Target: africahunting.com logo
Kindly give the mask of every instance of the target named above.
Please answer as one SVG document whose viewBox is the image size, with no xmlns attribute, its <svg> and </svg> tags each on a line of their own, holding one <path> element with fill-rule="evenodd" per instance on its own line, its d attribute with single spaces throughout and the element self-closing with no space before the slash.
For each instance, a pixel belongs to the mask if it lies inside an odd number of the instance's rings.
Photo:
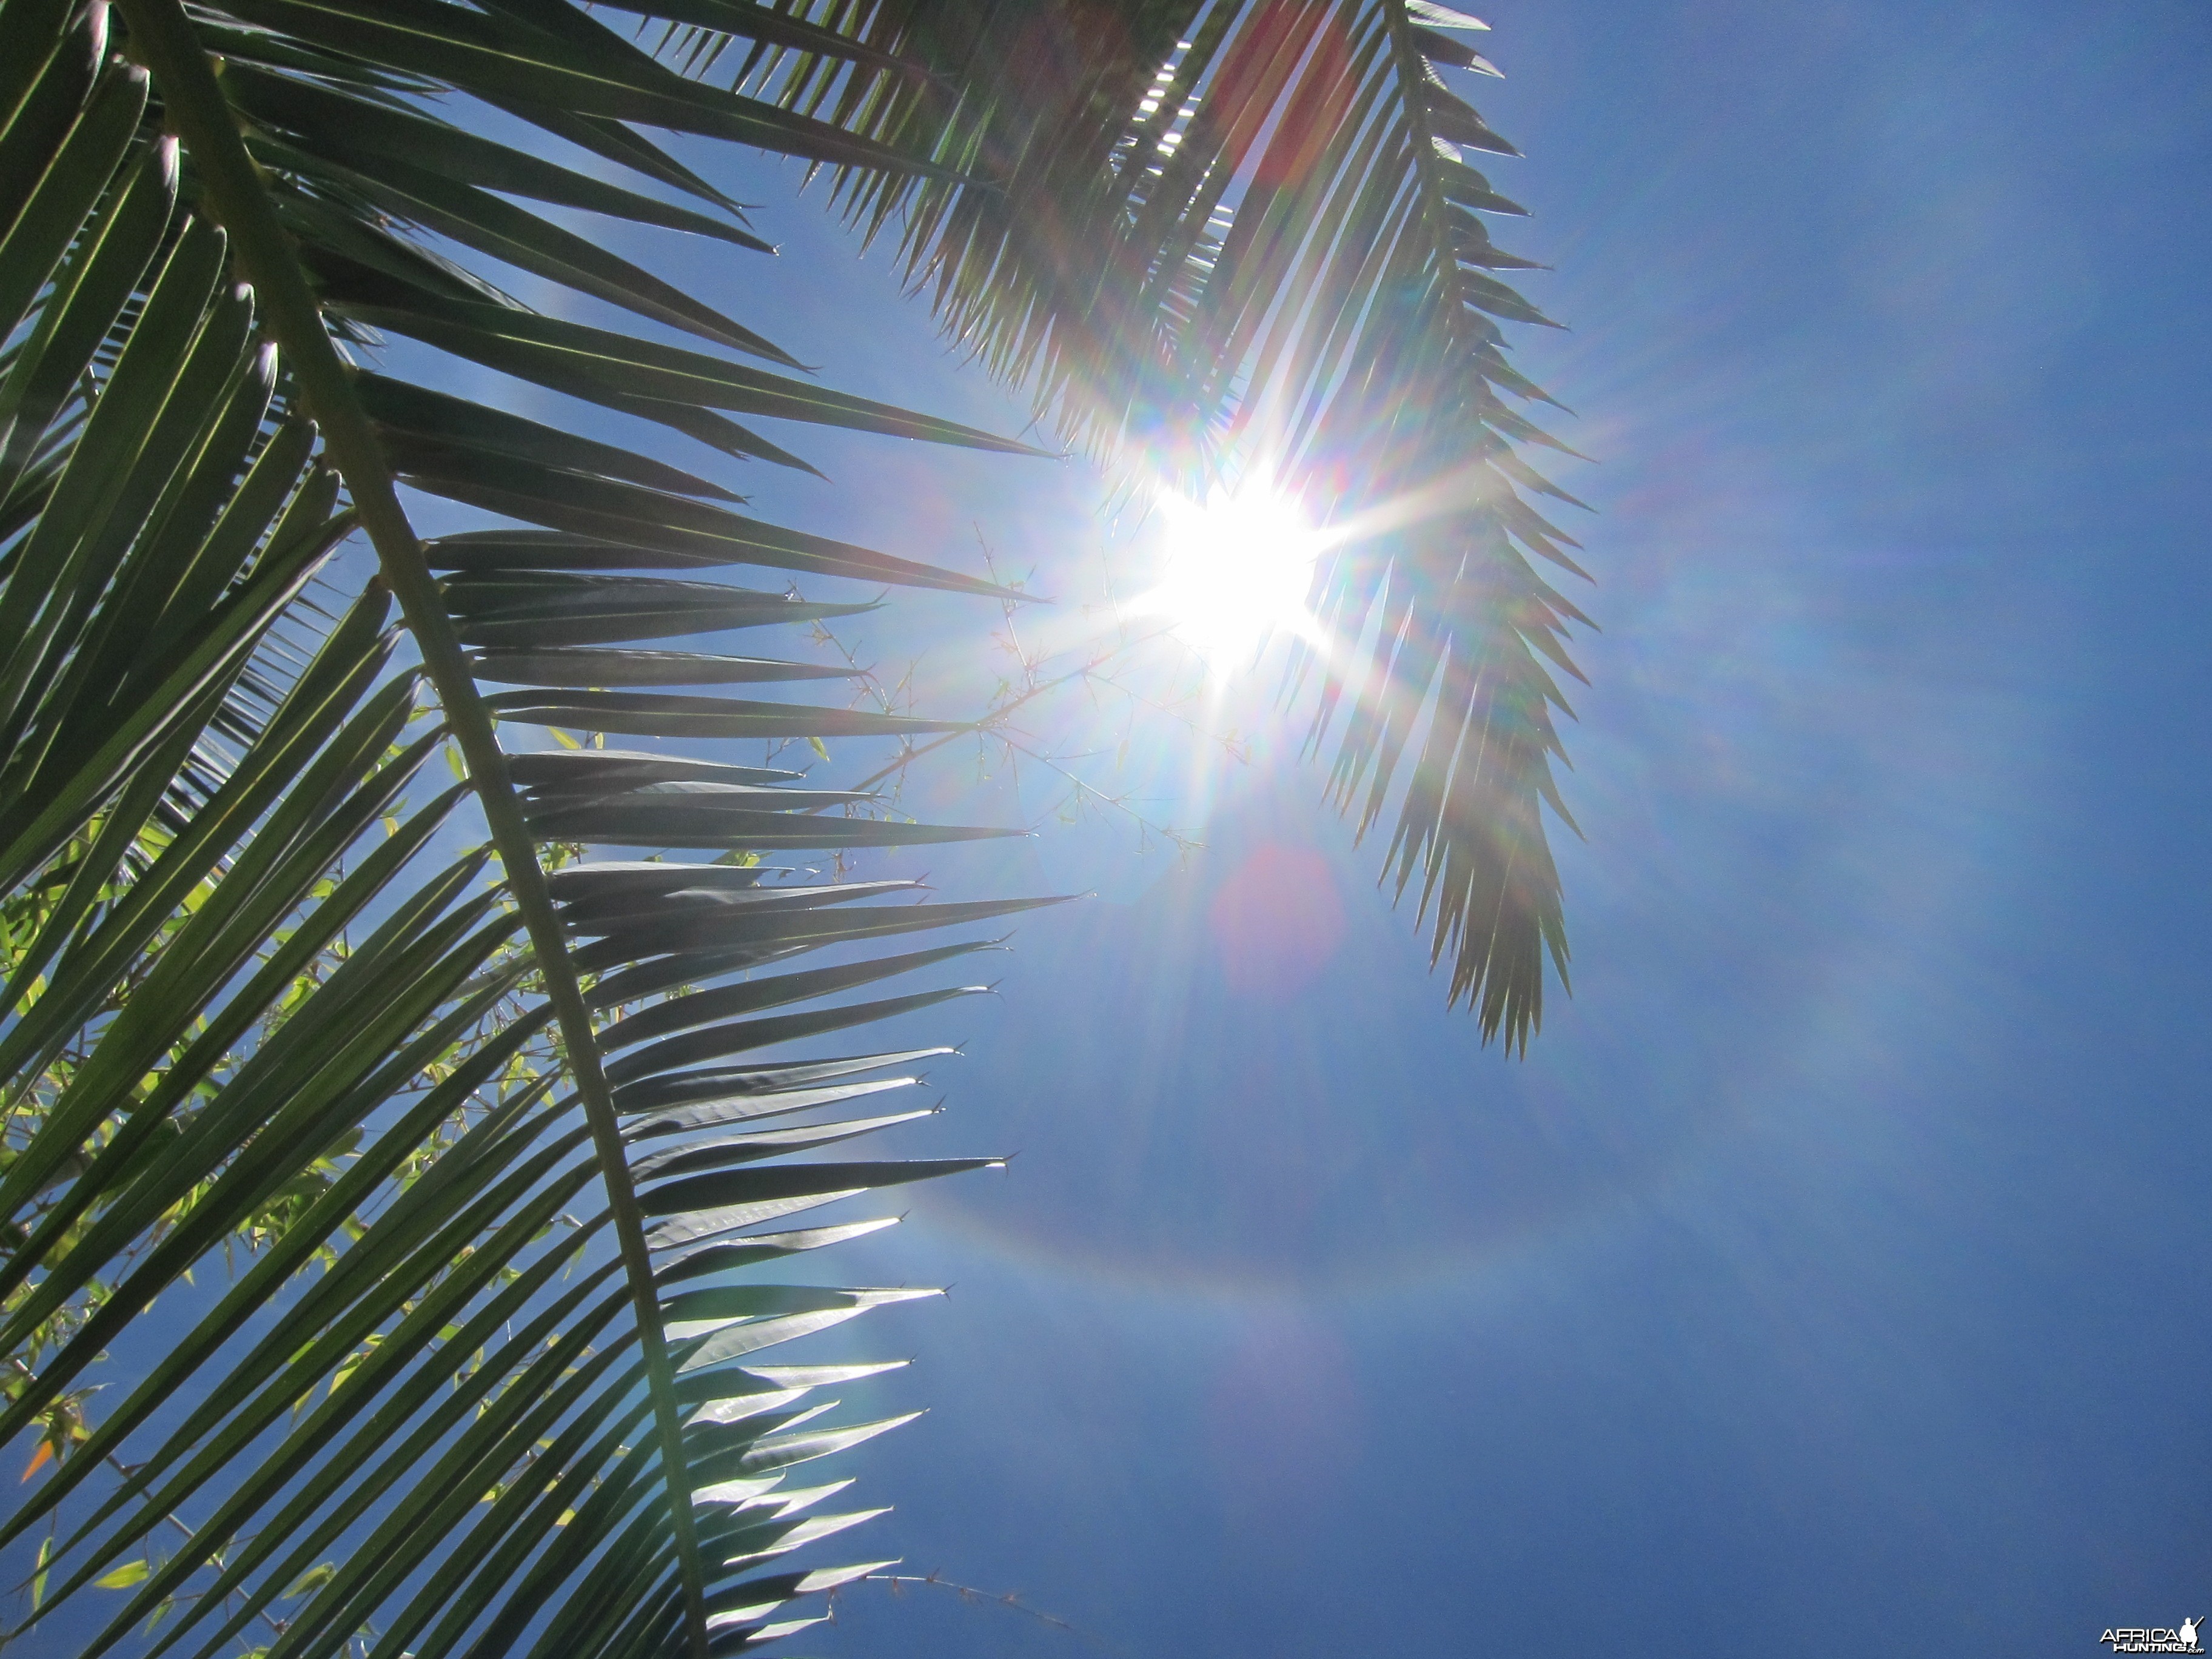
<svg viewBox="0 0 2212 1659">
<path fill-rule="evenodd" d="M 2201 1654 L 2205 1651 L 2199 1639 L 2205 1620 L 2202 1615 L 2183 1620 L 2177 1628 L 2109 1628 L 2100 1639 L 2115 1653 L 2139 1654 L 2159 1653 Z"/>
</svg>

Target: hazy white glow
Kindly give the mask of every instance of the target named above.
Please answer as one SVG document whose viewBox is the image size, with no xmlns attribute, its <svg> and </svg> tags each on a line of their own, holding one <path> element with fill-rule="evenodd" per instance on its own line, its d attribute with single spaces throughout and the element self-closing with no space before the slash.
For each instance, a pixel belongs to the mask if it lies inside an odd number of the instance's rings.
<svg viewBox="0 0 2212 1659">
<path fill-rule="evenodd" d="M 1312 625 L 1305 604 L 1320 543 L 1294 502 L 1265 486 L 1249 484 L 1232 494 L 1218 490 L 1202 503 L 1172 495 L 1158 498 L 1164 533 L 1164 562 L 1161 582 L 1139 601 L 1139 609 L 1164 617 L 1184 641 L 1206 657 L 1215 673 L 1227 673 L 1249 665 L 1267 637 L 1276 630 L 1308 634 Z"/>
</svg>

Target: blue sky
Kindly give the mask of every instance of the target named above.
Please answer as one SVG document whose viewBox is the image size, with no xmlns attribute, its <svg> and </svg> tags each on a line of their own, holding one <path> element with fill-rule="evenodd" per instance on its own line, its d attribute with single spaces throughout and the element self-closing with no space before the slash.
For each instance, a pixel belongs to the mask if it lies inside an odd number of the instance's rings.
<svg viewBox="0 0 2212 1659">
<path fill-rule="evenodd" d="M 951 1109 L 885 1151 L 1018 1152 L 1010 1170 L 917 1190 L 906 1225 L 834 1253 L 841 1282 L 953 1286 L 817 1340 L 817 1353 L 913 1354 L 916 1366 L 850 1392 L 855 1415 L 929 1405 L 929 1416 L 846 1460 L 858 1502 L 898 1505 L 853 1542 L 1054 1615 L 1074 1632 L 939 1590 L 856 1586 L 799 1649 L 832 1659 L 1539 1653 L 2087 1654 L 2104 1628 L 2212 1613 L 2207 1077 L 2208 520 L 2212 520 L 2204 181 L 2212 173 L 2212 16 L 2202 4 L 1495 4 L 1484 112 L 1528 154 L 1494 171 L 1538 216 L 1499 240 L 1558 267 L 1528 287 L 1572 332 L 1522 339 L 1523 363 L 1571 405 L 1593 589 L 1565 792 L 1588 838 L 1559 837 L 1576 972 L 1524 1063 L 1485 1048 L 1374 882 L 1380 847 L 1353 848 L 1255 681 L 1231 689 L 1219 718 L 1259 723 L 1247 766 L 1153 735 L 1124 773 L 1208 845 L 1181 863 L 1110 821 L 924 860 L 950 896 L 1096 890 L 1023 924 L 999 994 L 915 1023 L 916 1041 L 966 1041 L 934 1073 Z M 766 517 L 966 568 L 977 537 L 1066 599 L 1112 556 L 1140 562 L 1085 468 L 781 431 L 833 480 L 748 473 Z M 1024 411 L 946 356 L 878 255 L 862 262 L 784 167 L 739 170 L 779 261 L 650 245 L 636 252 L 853 390 L 1008 430 Z M 861 641 L 884 661 L 927 647 L 921 686 L 945 713 L 994 673 L 988 615 L 966 601 L 904 598 Z M 933 783 L 933 815 L 1028 823 L 1047 794 Z"/>
<path fill-rule="evenodd" d="M 938 1592 L 851 1591 L 816 1650 L 842 1655 L 1487 1653 L 1601 1645 L 1643 1653 L 2087 1653 L 2102 1630 L 2212 1610 L 2208 1253 L 2205 528 L 2212 493 L 2202 187 L 2212 161 L 2211 20 L 2201 5 L 1495 5 L 1485 112 L 1528 153 L 1499 182 L 1539 214 L 1509 245 L 1559 266 L 1530 288 L 1574 332 L 1525 343 L 1523 359 L 1573 406 L 1595 589 L 1566 794 L 1589 839 L 1562 845 L 1577 977 L 1524 1065 L 1486 1050 L 1426 975 L 1425 954 L 1279 734 L 1204 792 L 1206 854 L 1138 865 L 1103 834 L 1018 848 L 1006 872 L 1109 895 L 1025 925 L 998 1003 L 972 1008 L 930 1146 L 1020 1151 L 1010 1173 L 941 1186 L 842 1266 L 864 1280 L 953 1283 L 951 1297 L 876 1315 L 854 1345 L 919 1358 L 879 1397 L 933 1408 L 866 1458 L 881 1553 L 1060 1614 L 1098 1642 Z M 946 367 L 882 269 L 769 196 L 784 256 L 740 313 L 850 386 L 988 422 L 1005 405 Z M 790 494 L 791 513 L 910 553 L 980 526 L 1047 562 L 1091 486 L 1077 470 L 840 448 L 836 489 Z"/>
</svg>

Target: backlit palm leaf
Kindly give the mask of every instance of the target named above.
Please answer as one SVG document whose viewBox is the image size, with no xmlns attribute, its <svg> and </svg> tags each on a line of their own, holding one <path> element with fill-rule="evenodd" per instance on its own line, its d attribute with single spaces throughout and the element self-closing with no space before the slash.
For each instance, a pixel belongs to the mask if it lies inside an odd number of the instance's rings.
<svg viewBox="0 0 2212 1659">
<path fill-rule="evenodd" d="M 920 1115 L 886 1109 L 934 1049 L 790 1059 L 783 1048 L 975 990 L 848 996 L 982 946 L 882 950 L 874 942 L 994 921 L 1036 901 L 915 904 L 908 883 L 781 884 L 757 851 L 882 847 L 995 834 L 841 811 L 858 798 L 673 750 L 503 752 L 501 724 L 693 737 L 900 732 L 941 726 L 699 690 L 820 678 L 809 664 L 657 649 L 657 640 L 819 617 L 838 610 L 714 580 L 722 565 L 994 594 L 971 577 L 746 518 L 722 488 L 667 463 L 349 366 L 338 347 L 387 331 L 666 426 L 728 453 L 804 465 L 732 416 L 790 419 L 1009 452 L 1020 446 L 731 359 L 791 363 L 769 340 L 516 203 L 519 197 L 759 246 L 725 200 L 629 124 L 737 140 L 835 164 L 945 175 L 939 162 L 673 75 L 572 7 L 258 0 L 185 11 L 171 0 L 5 0 L 0 21 L 0 891 L 9 908 L 0 1082 L 14 1115 L 1 1183 L 0 1350 L 11 1362 L 0 1438 L 57 1420 L 104 1349 L 241 1230 L 261 1247 L 190 1319 L 164 1311 L 158 1357 L 0 1524 L 8 1541 L 54 1526 L 33 1625 L 101 1585 L 118 1593 L 94 1653 L 161 1614 L 152 1651 L 223 1652 L 248 1632 L 273 1655 L 729 1652 L 785 1634 L 784 1603 L 867 1569 L 780 1570 L 782 1556 L 873 1513 L 825 1514 L 784 1472 L 894 1425 L 826 1425 L 817 1393 L 883 1367 L 763 1364 L 761 1351 L 920 1291 L 763 1285 L 743 1272 L 883 1224 L 790 1224 L 825 1203 L 983 1162 L 787 1161 Z M 423 232 L 698 337 L 696 349 L 528 312 L 422 239 Z M 435 100 L 467 94 L 630 168 L 637 185 L 613 185 L 449 125 Z M 423 546 L 396 489 L 402 481 L 517 522 Z M 331 617 L 302 596 L 357 524 L 379 568 Z M 717 864 L 547 854 L 574 845 L 717 849 Z M 466 781 L 431 793 L 422 769 L 444 754 Z M 828 968 L 787 959 L 855 946 Z"/>
<path fill-rule="evenodd" d="M 732 0 L 691 0 L 673 37 L 656 22 L 640 34 L 693 78 L 734 84 L 852 132 L 936 158 L 951 176 L 842 163 L 839 199 L 857 226 L 896 238 L 905 268 L 947 331 L 1000 377 L 1029 387 L 1070 437 L 1170 474 L 1201 472 L 1212 456 L 1293 487 L 1340 539 L 1318 573 L 1313 604 L 1329 643 L 1318 659 L 1315 745 L 1338 727 L 1328 793 L 1364 832 L 1396 800 L 1389 871 L 1434 915 L 1432 957 L 1451 957 L 1449 995 L 1476 1008 L 1485 1030 L 1522 1048 L 1540 1019 L 1547 954 L 1564 976 L 1567 947 L 1541 805 L 1566 815 L 1550 778 L 1566 626 L 1585 619 L 1530 561 L 1574 571 L 1570 539 L 1531 508 L 1522 490 L 1569 499 L 1516 454 L 1516 445 L 1559 446 L 1506 400 L 1550 399 L 1509 364 L 1501 323 L 1548 320 L 1500 276 L 1531 264 L 1493 245 L 1480 216 L 1522 214 L 1469 157 L 1517 154 L 1454 88 L 1457 76 L 1497 73 L 1466 41 L 1480 22 L 1428 0 L 786 0 L 777 9 L 933 70 L 921 76 L 763 36 Z"/>
</svg>

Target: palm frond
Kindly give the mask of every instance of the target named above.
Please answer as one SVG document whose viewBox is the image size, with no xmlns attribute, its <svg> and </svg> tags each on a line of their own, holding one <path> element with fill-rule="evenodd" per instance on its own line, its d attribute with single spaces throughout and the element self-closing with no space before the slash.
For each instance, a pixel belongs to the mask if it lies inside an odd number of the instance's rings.
<svg viewBox="0 0 2212 1659">
<path fill-rule="evenodd" d="M 912 903 L 911 883 L 781 883 L 759 852 L 891 847 L 1005 833 L 872 816 L 865 796 L 673 750 L 507 753 L 501 727 L 547 725 L 668 738 L 908 733 L 945 725 L 696 690 L 823 678 L 813 664 L 656 648 L 654 641 L 848 611 L 700 577 L 728 564 L 1000 597 L 988 581 L 738 515 L 732 493 L 686 468 L 351 365 L 382 330 L 664 425 L 725 454 L 805 465 L 731 414 L 1023 453 L 1018 443 L 731 361 L 731 350 L 790 368 L 773 342 L 510 199 L 518 197 L 759 246 L 729 202 L 628 124 L 759 144 L 821 162 L 947 176 L 942 162 L 676 75 L 568 4 L 492 4 L 9 0 L 0 42 L 0 892 L 9 930 L 0 1097 L 12 1109 L 0 1198 L 12 1251 L 0 1267 L 1 1439 L 71 1413 L 94 1365 L 210 1253 L 250 1237 L 251 1264 L 196 1318 L 164 1326 L 159 1358 L 0 1523 L 0 1544 L 58 1528 L 29 1626 L 95 1592 L 121 1593 L 90 1654 L 158 1620 L 151 1651 L 220 1652 L 258 1625 L 270 1655 L 736 1652 L 790 1632 L 783 1605 L 868 1568 L 775 1571 L 777 1559 L 877 1511 L 820 1516 L 785 1473 L 904 1420 L 828 1426 L 810 1395 L 884 1368 L 763 1364 L 762 1350 L 926 1291 L 762 1284 L 741 1274 L 885 1224 L 782 1225 L 819 1206 L 990 1160 L 783 1162 L 927 1115 L 836 1109 L 915 1085 L 931 1049 L 789 1058 L 787 1046 L 972 994 L 975 985 L 846 1000 L 986 947 L 981 939 L 873 956 L 879 939 L 989 922 L 1047 900 Z M 696 337 L 714 353 L 532 313 L 453 254 L 456 246 Z M 637 184 L 611 184 L 453 125 L 437 105 L 471 95 L 629 167 Z M 509 526 L 422 543 L 403 485 L 489 509 Z M 378 563 L 335 617 L 318 612 L 308 586 L 358 526 Z M 574 858 L 577 845 L 714 850 L 721 862 Z M 417 805 L 425 765 L 443 754 L 465 779 Z M 810 50 L 828 39 L 793 22 L 774 38 Z"/>
<path fill-rule="evenodd" d="M 1469 157 L 1515 154 L 1451 81 L 1498 71 L 1466 42 L 1477 21 L 1429 0 L 1048 0 L 1011 9 L 980 0 L 784 0 L 771 9 L 728 1 L 685 9 L 686 30 L 644 33 L 671 64 L 939 163 L 940 173 L 836 163 L 836 200 L 864 235 L 895 237 L 901 264 L 946 332 L 1000 378 L 1028 388 L 1065 434 L 1148 475 L 1199 481 L 1224 465 L 1296 489 L 1336 543 L 1318 571 L 1312 604 L 1329 646 L 1297 665 L 1316 693 L 1310 744 L 1334 741 L 1326 793 L 1364 835 L 1396 801 L 1385 877 L 1432 917 L 1432 962 L 1449 956 L 1449 995 L 1518 1049 L 1540 1023 L 1547 957 L 1565 981 L 1567 946 L 1543 805 L 1571 824 L 1551 777 L 1567 627 L 1588 620 L 1538 569 L 1545 562 L 1579 575 L 1567 536 L 1530 507 L 1522 490 L 1570 500 L 1516 452 L 1561 446 L 1514 404 L 1553 401 L 1509 363 L 1502 323 L 1550 320 L 1500 276 L 1533 264 L 1496 246 L 1482 216 L 1522 214 Z M 769 15 L 836 28 L 849 43 L 834 51 L 774 33 Z"/>
</svg>

